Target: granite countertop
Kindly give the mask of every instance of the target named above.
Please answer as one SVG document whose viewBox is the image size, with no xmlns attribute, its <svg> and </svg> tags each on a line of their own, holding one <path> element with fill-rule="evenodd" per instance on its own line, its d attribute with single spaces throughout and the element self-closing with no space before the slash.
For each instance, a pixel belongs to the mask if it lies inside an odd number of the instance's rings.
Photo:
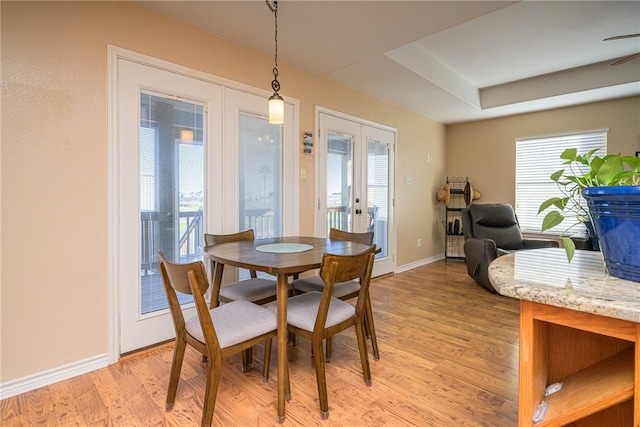
<svg viewBox="0 0 640 427">
<path fill-rule="evenodd" d="M 601 253 L 577 250 L 572 261 L 568 264 L 564 249 L 553 248 L 520 251 L 497 258 L 490 264 L 488 273 L 491 283 L 500 294 L 519 299 L 640 323 L 640 283 L 612 277 L 607 274 Z"/>
</svg>

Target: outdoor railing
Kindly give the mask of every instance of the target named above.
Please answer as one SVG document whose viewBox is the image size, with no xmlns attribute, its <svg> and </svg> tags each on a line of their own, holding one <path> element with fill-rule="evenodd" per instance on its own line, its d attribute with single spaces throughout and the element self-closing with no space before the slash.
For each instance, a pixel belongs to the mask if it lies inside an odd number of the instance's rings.
<svg viewBox="0 0 640 427">
<path fill-rule="evenodd" d="M 258 239 L 275 237 L 279 233 L 276 222 L 276 217 L 272 209 L 268 208 L 247 208 L 243 211 L 245 212 L 244 221 L 239 230 L 240 231 L 248 229 L 253 229 L 255 238 Z"/>
<path fill-rule="evenodd" d="M 180 231 L 184 228 L 184 232 L 181 231 L 181 235 L 179 243 L 180 258 L 189 261 L 193 261 L 198 254 L 198 248 L 202 247 L 204 239 L 203 226 L 203 214 L 201 210 L 196 211 L 186 212 L 179 212 Z"/>
<path fill-rule="evenodd" d="M 197 211 L 179 212 L 179 228 L 181 231 L 179 241 L 179 254 L 181 260 L 192 261 L 198 256 L 198 248 L 203 245 L 203 215 L 201 210 Z M 158 260 L 158 251 L 160 248 L 159 242 L 160 238 L 159 213 L 155 211 L 143 211 L 141 215 L 141 271 L 145 273 L 156 268 Z"/>
<path fill-rule="evenodd" d="M 336 228 L 342 230 L 348 230 L 348 218 L 347 211 L 346 207 L 343 206 L 339 207 L 331 207 L 327 208 L 327 222 L 328 230 L 332 228 Z"/>
<path fill-rule="evenodd" d="M 194 211 L 179 212 L 179 227 L 180 231 L 179 244 L 180 261 L 192 261 L 200 255 L 198 249 L 204 245 L 204 227 L 202 210 Z M 143 211 L 141 215 L 141 268 L 144 273 L 156 268 L 158 260 L 158 252 L 160 248 L 159 213 L 155 211 Z M 275 237 L 278 232 L 275 214 L 269 209 L 247 209 L 243 225 L 240 230 L 253 228 L 256 238 L 266 238 Z"/>
</svg>

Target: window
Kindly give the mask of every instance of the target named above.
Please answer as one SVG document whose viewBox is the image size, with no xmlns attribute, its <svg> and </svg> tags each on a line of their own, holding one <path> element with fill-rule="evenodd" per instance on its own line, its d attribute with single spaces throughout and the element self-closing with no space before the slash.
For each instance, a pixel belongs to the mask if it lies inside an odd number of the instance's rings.
<svg viewBox="0 0 640 427">
<path fill-rule="evenodd" d="M 529 138 L 516 138 L 516 213 L 523 232 L 538 233 L 540 232 L 544 214 L 537 215 L 541 203 L 551 197 L 563 197 L 555 182 L 549 178 L 553 173 L 565 167 L 560 156 L 563 151 L 568 148 L 577 148 L 579 154 L 583 154 L 593 149 L 600 149 L 595 153 L 601 157 L 606 155 L 607 137 L 608 129 L 578 133 Z M 566 229 L 566 224 L 561 224 L 547 232 L 554 234 L 559 234 Z M 583 231 L 585 226 L 581 225 Z"/>
</svg>

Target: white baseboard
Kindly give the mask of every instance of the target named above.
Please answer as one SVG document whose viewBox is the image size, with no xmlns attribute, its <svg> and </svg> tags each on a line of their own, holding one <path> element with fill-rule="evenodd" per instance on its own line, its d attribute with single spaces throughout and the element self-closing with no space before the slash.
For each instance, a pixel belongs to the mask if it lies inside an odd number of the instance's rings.
<svg viewBox="0 0 640 427">
<path fill-rule="evenodd" d="M 7 398 L 58 382 L 64 380 L 69 379 L 108 366 L 108 354 L 103 354 L 46 371 L 0 384 L 0 400 Z"/>
<path fill-rule="evenodd" d="M 439 260 L 444 259 L 444 253 L 432 257 L 421 260 L 408 264 L 401 266 L 397 266 L 395 270 L 396 273 L 399 273 L 411 270 L 415 268 L 435 262 Z"/>
</svg>

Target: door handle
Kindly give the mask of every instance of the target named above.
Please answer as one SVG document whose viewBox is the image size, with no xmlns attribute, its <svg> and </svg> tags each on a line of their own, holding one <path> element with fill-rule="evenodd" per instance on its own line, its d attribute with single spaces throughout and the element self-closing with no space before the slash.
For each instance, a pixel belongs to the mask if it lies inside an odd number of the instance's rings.
<svg viewBox="0 0 640 427">
<path fill-rule="evenodd" d="M 356 209 L 355 212 L 356 214 L 360 215 L 362 212 L 362 210 L 360 209 Z"/>
</svg>

